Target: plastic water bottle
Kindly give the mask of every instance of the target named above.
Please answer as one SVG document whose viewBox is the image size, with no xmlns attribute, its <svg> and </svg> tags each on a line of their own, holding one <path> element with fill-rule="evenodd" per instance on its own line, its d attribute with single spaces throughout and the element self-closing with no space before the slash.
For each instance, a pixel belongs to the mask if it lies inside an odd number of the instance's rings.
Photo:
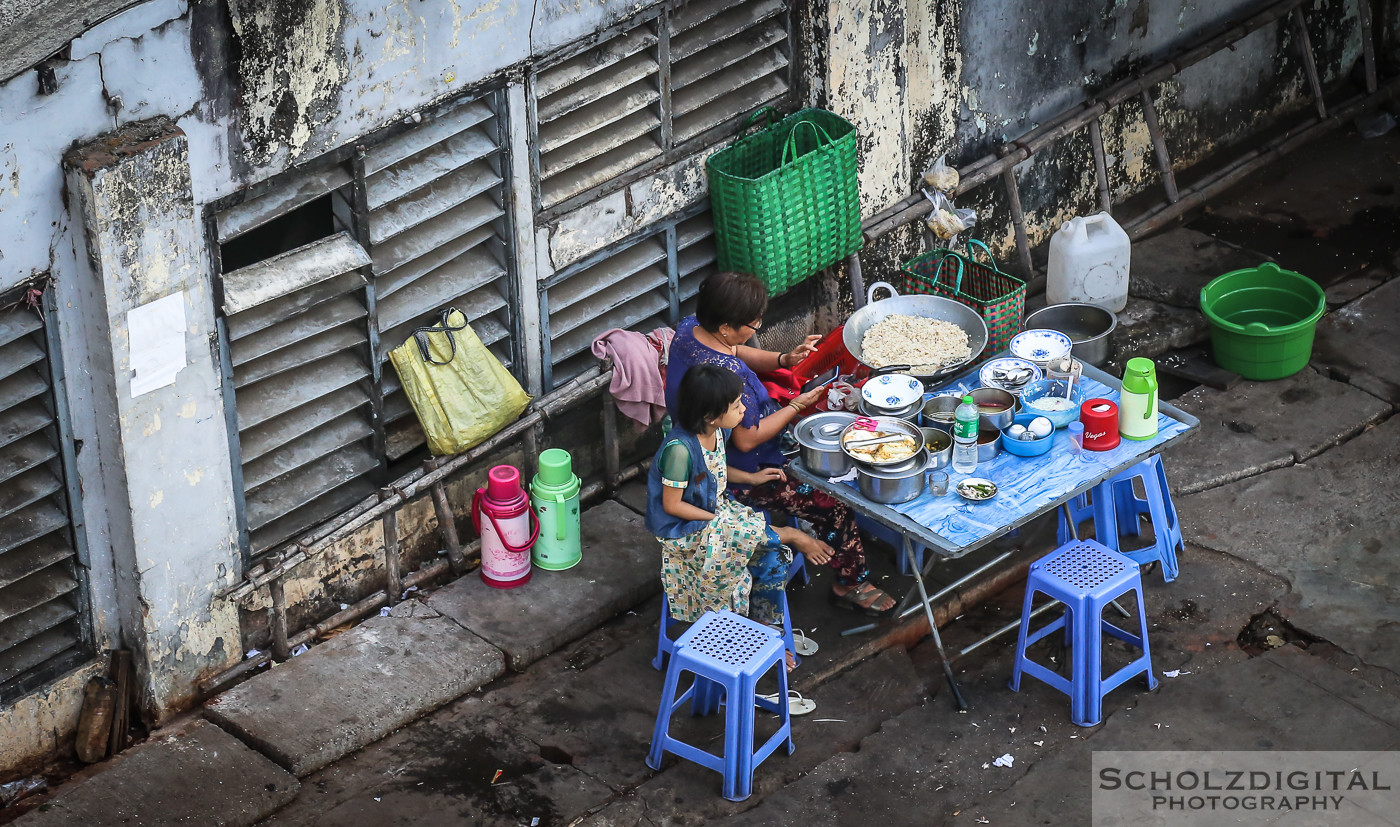
<svg viewBox="0 0 1400 827">
<path fill-rule="evenodd" d="M 952 466 L 954 471 L 960 473 L 971 473 L 976 469 L 977 463 L 979 419 L 978 409 L 971 395 L 965 395 L 955 411 L 955 421 L 953 430 L 954 442 L 952 457 Z"/>
</svg>

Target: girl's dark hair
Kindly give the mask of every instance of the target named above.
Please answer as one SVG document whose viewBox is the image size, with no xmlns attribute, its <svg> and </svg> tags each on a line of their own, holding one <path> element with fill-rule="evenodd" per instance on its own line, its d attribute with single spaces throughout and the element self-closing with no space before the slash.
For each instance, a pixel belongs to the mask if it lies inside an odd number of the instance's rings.
<svg viewBox="0 0 1400 827">
<path fill-rule="evenodd" d="M 679 425 L 687 431 L 698 434 L 705 430 L 709 421 L 721 417 L 742 394 L 744 388 L 742 380 L 729 369 L 710 364 L 698 364 L 690 367 L 683 376 L 678 387 L 676 417 Z"/>
<path fill-rule="evenodd" d="M 734 272 L 718 272 L 708 277 L 700 286 L 697 296 L 695 315 L 699 325 L 714 334 L 724 323 L 736 328 L 752 323 L 763 316 L 768 304 L 768 289 L 756 276 Z"/>
</svg>

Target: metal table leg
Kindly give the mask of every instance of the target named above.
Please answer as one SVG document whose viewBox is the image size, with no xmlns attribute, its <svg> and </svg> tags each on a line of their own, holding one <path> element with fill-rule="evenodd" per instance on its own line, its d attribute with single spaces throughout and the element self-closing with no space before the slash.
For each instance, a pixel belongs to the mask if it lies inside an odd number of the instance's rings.
<svg viewBox="0 0 1400 827">
<path fill-rule="evenodd" d="M 959 689 L 940 635 L 923 579 L 922 572 L 917 565 L 912 543 L 906 535 L 903 539 L 903 549 L 908 563 L 914 574 L 918 591 L 921 597 L 935 647 L 941 662 L 948 684 L 960 711 L 966 711 L 968 706 Z"/>
</svg>

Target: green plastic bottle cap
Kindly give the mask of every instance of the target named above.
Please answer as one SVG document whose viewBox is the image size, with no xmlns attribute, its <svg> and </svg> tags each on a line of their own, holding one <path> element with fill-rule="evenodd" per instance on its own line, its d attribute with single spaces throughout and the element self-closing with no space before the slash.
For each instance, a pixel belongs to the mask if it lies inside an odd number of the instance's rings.
<svg viewBox="0 0 1400 827">
<path fill-rule="evenodd" d="M 538 472 L 535 480 L 545 485 L 554 486 L 561 486 L 570 483 L 573 477 L 572 468 L 572 458 L 568 451 L 557 448 L 551 448 L 540 453 L 538 461 Z"/>
</svg>

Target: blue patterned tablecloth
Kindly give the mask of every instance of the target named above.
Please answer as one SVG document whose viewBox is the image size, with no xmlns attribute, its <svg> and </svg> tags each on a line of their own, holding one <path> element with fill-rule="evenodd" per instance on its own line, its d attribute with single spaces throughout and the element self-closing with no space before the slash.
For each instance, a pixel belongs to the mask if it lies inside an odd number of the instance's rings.
<svg viewBox="0 0 1400 827">
<path fill-rule="evenodd" d="M 1125 469 L 1160 451 L 1164 444 L 1187 433 L 1197 423 L 1168 404 L 1161 407 L 1181 416 L 1181 420 L 1160 412 L 1158 436 L 1144 441 L 1122 440 L 1119 446 L 1106 452 L 1085 451 L 1080 457 L 1074 456 L 1067 430 L 1056 429 L 1051 450 L 1042 456 L 1026 458 L 1003 452 L 990 462 L 980 463 L 972 474 L 959 474 L 946 467 L 950 483 L 947 494 L 936 498 L 926 491 L 918 498 L 905 504 L 885 506 L 865 500 L 854 481 L 823 485 L 863 512 L 879 518 L 895 512 L 923 528 L 917 539 L 925 546 L 949 556 L 958 556 L 1049 510 L 1077 490 L 1085 489 L 1118 469 Z M 986 478 L 998 485 L 996 497 L 980 503 L 969 502 L 953 492 L 957 482 L 968 477 Z M 1088 369 L 1081 381 L 1085 399 L 1103 398 L 1119 402 L 1119 390 L 1105 382 L 1118 383 L 1109 375 L 1093 369 L 1098 378 L 1088 376 Z M 961 379 L 935 391 L 939 395 L 979 387 L 975 374 Z"/>
</svg>

